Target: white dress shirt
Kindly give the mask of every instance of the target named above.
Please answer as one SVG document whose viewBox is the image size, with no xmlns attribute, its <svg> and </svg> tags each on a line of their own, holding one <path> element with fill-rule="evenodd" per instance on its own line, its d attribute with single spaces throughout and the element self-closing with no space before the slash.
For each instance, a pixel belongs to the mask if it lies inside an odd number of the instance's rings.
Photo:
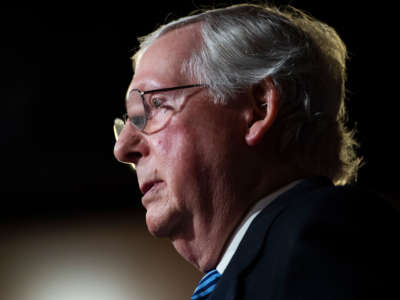
<svg viewBox="0 0 400 300">
<path fill-rule="evenodd" d="M 276 198 L 293 187 L 302 180 L 297 180 L 279 189 L 263 198 L 259 201 L 251 208 L 238 227 L 236 228 L 222 257 L 216 268 L 218 272 L 222 275 L 236 251 L 239 245 L 250 225 L 257 215 Z"/>
</svg>

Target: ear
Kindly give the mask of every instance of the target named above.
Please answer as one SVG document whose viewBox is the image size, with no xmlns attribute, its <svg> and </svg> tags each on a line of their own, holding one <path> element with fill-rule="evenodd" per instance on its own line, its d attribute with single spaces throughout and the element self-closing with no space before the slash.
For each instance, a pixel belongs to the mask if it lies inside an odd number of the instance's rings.
<svg viewBox="0 0 400 300">
<path fill-rule="evenodd" d="M 266 133 L 271 127 L 275 120 L 279 109 L 279 93 L 273 82 L 270 77 L 266 77 L 262 82 L 255 86 L 252 90 L 252 117 L 249 121 L 249 127 L 248 131 L 246 135 L 246 141 L 249 146 L 253 146 L 258 144 L 262 139 Z"/>
</svg>

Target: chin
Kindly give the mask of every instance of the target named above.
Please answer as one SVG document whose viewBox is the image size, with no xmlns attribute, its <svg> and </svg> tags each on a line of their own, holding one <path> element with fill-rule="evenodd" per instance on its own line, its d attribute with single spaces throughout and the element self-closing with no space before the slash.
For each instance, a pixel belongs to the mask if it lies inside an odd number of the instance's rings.
<svg viewBox="0 0 400 300">
<path fill-rule="evenodd" d="M 165 216 L 154 215 L 147 211 L 146 216 L 146 223 L 148 230 L 153 236 L 161 238 L 167 238 L 171 236 L 172 234 L 173 229 L 176 222 L 171 221 L 174 218 L 169 218 Z"/>
</svg>

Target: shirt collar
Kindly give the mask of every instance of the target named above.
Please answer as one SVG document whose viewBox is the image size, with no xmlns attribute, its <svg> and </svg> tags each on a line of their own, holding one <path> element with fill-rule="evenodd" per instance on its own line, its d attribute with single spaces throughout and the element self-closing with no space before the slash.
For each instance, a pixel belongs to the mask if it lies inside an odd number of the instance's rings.
<svg viewBox="0 0 400 300">
<path fill-rule="evenodd" d="M 240 243 L 252 222 L 258 214 L 274 200 L 280 195 L 292 188 L 302 180 L 298 180 L 290 183 L 270 194 L 266 196 L 254 204 L 238 226 L 233 233 L 231 237 L 227 247 L 221 259 L 216 268 L 219 273 L 222 274 L 228 265 L 236 251 Z"/>
</svg>

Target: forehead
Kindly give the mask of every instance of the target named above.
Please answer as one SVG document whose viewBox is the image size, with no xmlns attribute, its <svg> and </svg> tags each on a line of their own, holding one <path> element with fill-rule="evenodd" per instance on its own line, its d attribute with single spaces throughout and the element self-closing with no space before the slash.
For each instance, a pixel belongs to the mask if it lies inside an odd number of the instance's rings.
<svg viewBox="0 0 400 300">
<path fill-rule="evenodd" d="M 170 31 L 159 38 L 144 51 L 138 58 L 136 62 L 135 74 L 132 83 L 136 86 L 143 84 L 145 85 L 154 82 L 154 81 L 166 84 L 184 84 L 185 78 L 183 78 L 181 71 L 182 65 L 200 45 L 200 23 L 191 24 L 181 28 Z"/>
</svg>

